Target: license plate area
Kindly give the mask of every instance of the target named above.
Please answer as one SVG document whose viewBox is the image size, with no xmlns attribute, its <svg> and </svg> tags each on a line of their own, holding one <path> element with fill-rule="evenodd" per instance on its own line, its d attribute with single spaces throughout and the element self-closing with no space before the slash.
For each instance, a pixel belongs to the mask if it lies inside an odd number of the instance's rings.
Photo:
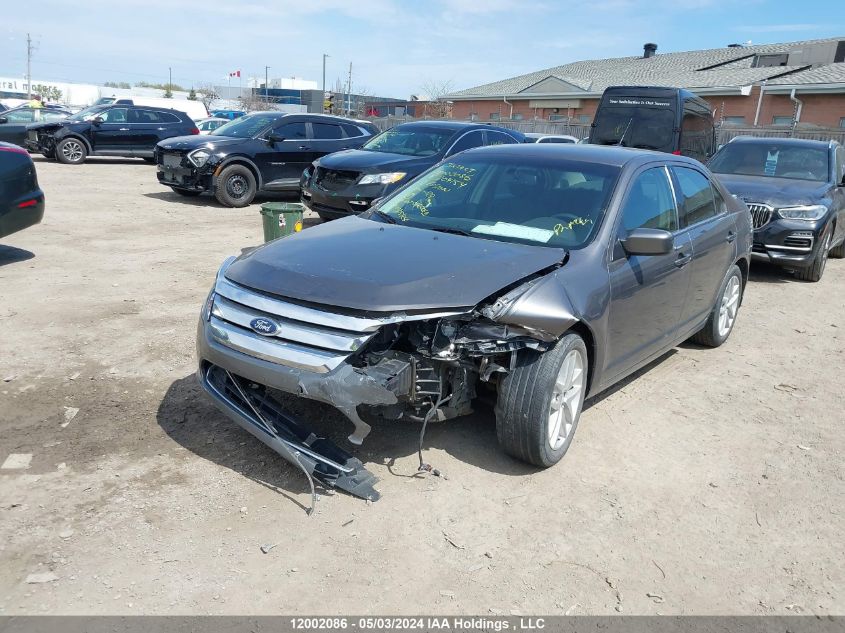
<svg viewBox="0 0 845 633">
<path fill-rule="evenodd" d="M 176 168 L 180 166 L 182 160 L 182 156 L 178 154 L 163 154 L 163 165 L 168 168 Z"/>
</svg>

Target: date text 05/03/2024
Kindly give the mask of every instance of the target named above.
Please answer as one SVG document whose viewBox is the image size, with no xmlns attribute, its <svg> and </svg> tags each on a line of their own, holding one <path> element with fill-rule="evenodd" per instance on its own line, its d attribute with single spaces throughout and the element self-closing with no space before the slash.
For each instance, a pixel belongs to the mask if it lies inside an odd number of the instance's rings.
<svg viewBox="0 0 845 633">
<path fill-rule="evenodd" d="M 290 619 L 291 627 L 295 630 L 342 630 L 355 629 L 366 630 L 370 629 L 387 630 L 418 630 L 501 631 L 509 630 L 522 631 L 541 630 L 545 628 L 544 618 L 524 617 L 504 617 L 498 618 L 478 617 L 370 617 L 348 618 L 347 617 L 298 617 Z"/>
</svg>

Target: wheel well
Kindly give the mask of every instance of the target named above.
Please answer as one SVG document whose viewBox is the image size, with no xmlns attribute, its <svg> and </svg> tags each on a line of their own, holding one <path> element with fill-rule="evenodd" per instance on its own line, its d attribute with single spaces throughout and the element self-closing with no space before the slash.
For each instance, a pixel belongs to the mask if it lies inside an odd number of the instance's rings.
<svg viewBox="0 0 845 633">
<path fill-rule="evenodd" d="M 588 359 L 588 380 L 587 384 L 589 385 L 588 394 L 593 386 L 592 382 L 595 374 L 595 361 L 596 355 L 595 338 L 591 330 L 582 321 L 578 321 L 570 327 L 565 334 L 571 332 L 577 333 L 583 339 L 587 349 Z"/>
<path fill-rule="evenodd" d="M 740 270 L 742 275 L 743 285 L 743 289 L 748 282 L 749 274 L 749 267 L 747 259 L 741 258 L 735 262 L 735 263 Z"/>
<path fill-rule="evenodd" d="M 217 169 L 221 170 L 235 164 L 248 168 L 255 178 L 258 191 L 263 187 L 263 183 L 260 172 L 254 164 L 247 160 L 236 158 L 234 158 L 222 163 Z"/>
<path fill-rule="evenodd" d="M 68 134 L 63 137 L 55 142 L 55 147 L 64 140 L 72 138 L 81 142 L 82 142 L 86 149 L 89 154 L 93 151 L 91 146 L 87 139 L 82 136 L 75 134 Z"/>
</svg>

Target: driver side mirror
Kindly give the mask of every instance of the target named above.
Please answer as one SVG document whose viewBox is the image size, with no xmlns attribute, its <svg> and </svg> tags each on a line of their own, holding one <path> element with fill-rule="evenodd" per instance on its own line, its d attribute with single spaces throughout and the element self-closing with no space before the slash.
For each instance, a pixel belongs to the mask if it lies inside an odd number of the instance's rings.
<svg viewBox="0 0 845 633">
<path fill-rule="evenodd" d="M 633 230 L 628 233 L 625 239 L 621 240 L 621 244 L 627 255 L 632 256 L 648 256 L 665 255 L 671 253 L 674 247 L 674 239 L 671 233 L 667 231 L 656 229 L 639 228 Z"/>
<path fill-rule="evenodd" d="M 285 139 L 285 137 L 281 135 L 273 133 L 269 133 L 271 134 L 268 134 L 267 139 L 268 143 L 272 144 L 286 140 Z"/>
<path fill-rule="evenodd" d="M 98 116 L 99 117 L 95 117 L 92 121 L 95 125 L 99 125 L 103 123 L 104 123 L 104 119 L 102 117 Z"/>
<path fill-rule="evenodd" d="M 3 116 L 0 116 L 0 124 L 4 124 L 8 123 L 8 118 Z"/>
</svg>

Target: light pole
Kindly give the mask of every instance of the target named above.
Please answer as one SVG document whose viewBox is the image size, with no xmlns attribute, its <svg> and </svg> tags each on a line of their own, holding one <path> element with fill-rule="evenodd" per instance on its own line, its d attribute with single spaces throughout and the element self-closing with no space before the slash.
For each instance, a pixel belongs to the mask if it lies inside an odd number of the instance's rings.
<svg viewBox="0 0 845 633">
<path fill-rule="evenodd" d="M 268 78 L 268 72 L 269 66 L 265 66 L 265 99 L 269 104 L 269 95 L 268 91 L 269 87 Z"/>
<path fill-rule="evenodd" d="M 326 59 L 330 55 L 323 53 L 322 80 L 322 88 L 324 95 L 323 99 L 325 100 L 326 80 Z"/>
</svg>

